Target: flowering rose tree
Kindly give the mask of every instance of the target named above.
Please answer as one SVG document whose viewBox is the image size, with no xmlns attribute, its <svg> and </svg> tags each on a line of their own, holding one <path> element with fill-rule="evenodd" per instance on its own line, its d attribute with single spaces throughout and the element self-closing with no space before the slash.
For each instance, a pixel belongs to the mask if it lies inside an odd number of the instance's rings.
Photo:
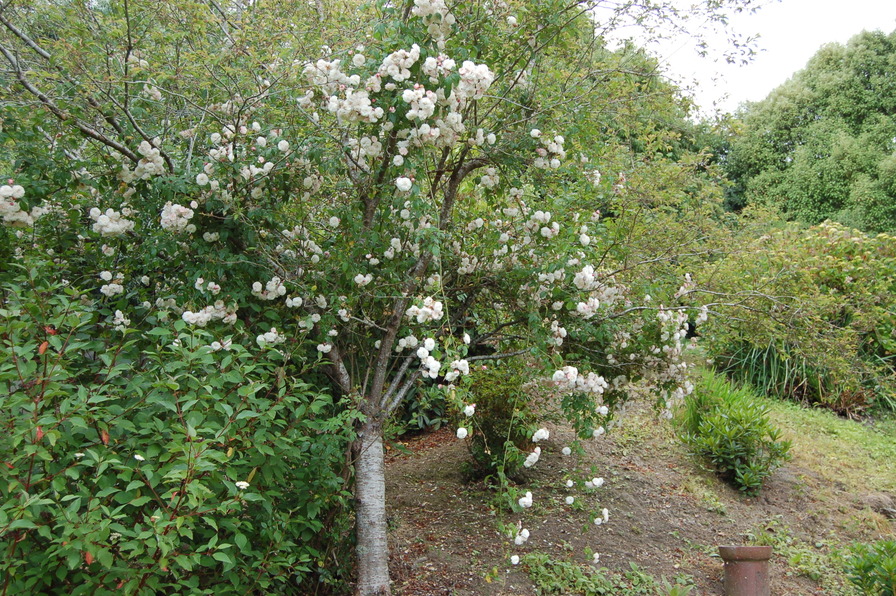
<svg viewBox="0 0 896 596">
<path fill-rule="evenodd" d="M 661 306 L 693 288 L 637 277 L 638 265 L 680 257 L 670 249 L 657 256 L 620 241 L 637 229 L 627 215 L 648 213 L 622 175 L 601 178 L 594 114 L 602 80 L 593 73 L 601 51 L 593 17 L 601 2 L 475 2 L 450 6 L 442 0 L 417 0 L 358 9 L 376 20 L 370 34 L 350 43 L 317 27 L 324 6 L 284 2 L 280 14 L 263 3 L 194 4 L 134 2 L 0 8 L 0 50 L 10 68 L 8 118 L 15 118 L 11 179 L 0 188 L 0 211 L 10 263 L 5 292 L 3 348 L 13 359 L 0 370 L 0 400 L 21 399 L 5 421 L 14 441 L 4 444 L 0 540 L 12 561 L 25 543 L 45 542 L 71 561 L 42 585 L 11 571 L 4 586 L 65 585 L 67 575 L 99 564 L 98 585 L 164 588 L 166 578 L 201 565 L 234 569 L 248 540 L 231 518 L 258 506 L 275 511 L 284 477 L 310 492 L 300 499 L 309 520 L 336 501 L 313 496 L 338 492 L 338 464 L 319 487 L 296 471 L 315 464 L 309 433 L 333 448 L 352 430 L 358 594 L 389 594 L 383 426 L 416 391 L 440 391 L 465 421 L 457 437 L 476 431 L 476 412 L 467 388 L 480 360 L 527 359 L 557 391 L 561 405 L 581 438 L 599 437 L 623 404 L 639 397 L 657 401 L 662 411 L 691 390 L 683 357 L 687 312 Z M 305 564 L 268 551 L 255 565 L 272 577 L 257 585 L 238 574 L 228 579 L 239 594 L 253 584 L 273 591 L 309 570 Z M 88 517 L 106 507 L 79 536 L 55 542 L 46 520 L 61 514 Z M 122 485 L 88 483 L 97 494 L 76 495 L 89 466 L 96 477 L 110 466 Z M 547 430 L 538 430 L 525 466 L 536 465 Z M 276 454 L 289 464 L 270 476 L 265 459 Z M 322 526 L 311 524 L 292 539 L 305 542 Z M 216 527 L 198 541 L 198 518 Z M 517 505 L 528 508 L 538 497 L 527 491 Z M 221 590 L 203 575 L 196 589 Z M 136 526 L 119 520 L 118 509 L 139 520 Z M 58 394 L 40 389 L 51 381 L 61 383 Z M 599 209 L 612 209 L 617 216 L 604 222 Z M 27 297 L 48 305 L 35 312 Z M 163 547 L 137 545 L 151 538 Z M 61 454 L 57 442 L 78 453 Z"/>
</svg>

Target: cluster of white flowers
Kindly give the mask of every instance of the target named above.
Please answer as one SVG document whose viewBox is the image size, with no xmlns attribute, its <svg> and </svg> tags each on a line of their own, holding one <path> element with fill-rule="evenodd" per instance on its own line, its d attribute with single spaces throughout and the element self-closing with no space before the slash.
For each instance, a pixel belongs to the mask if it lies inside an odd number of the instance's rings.
<svg viewBox="0 0 896 596">
<path fill-rule="evenodd" d="M 399 339 L 396 346 L 395 351 L 399 352 L 405 349 L 415 349 L 419 345 L 419 341 L 414 335 L 410 335 Z"/>
<path fill-rule="evenodd" d="M 552 139 L 546 136 L 538 129 L 533 129 L 529 134 L 534 138 L 540 140 L 541 146 L 536 148 L 537 157 L 533 162 L 534 167 L 542 169 L 556 169 L 560 167 L 562 161 L 567 156 L 564 147 L 565 140 L 563 136 L 557 135 Z"/>
<path fill-rule="evenodd" d="M 463 427 L 459 427 L 457 430 L 456 434 L 457 438 L 462 440 L 465 439 L 468 435 L 468 431 L 467 429 Z"/>
<path fill-rule="evenodd" d="M 417 44 L 413 44 L 410 50 L 401 49 L 394 52 L 387 56 L 383 61 L 379 69 L 379 74 L 384 77 L 390 77 L 397 82 L 401 82 L 410 78 L 411 74 L 409 69 L 420 59 L 420 48 Z"/>
<path fill-rule="evenodd" d="M 497 173 L 496 168 L 492 167 L 488 167 L 485 171 L 481 178 L 481 183 L 483 187 L 488 188 L 493 188 L 499 184 L 500 178 Z"/>
<path fill-rule="evenodd" d="M 552 214 L 549 212 L 538 210 L 531 214 L 525 224 L 525 228 L 528 232 L 533 233 L 541 228 L 543 230 L 547 230 L 547 232 L 543 232 L 542 235 L 550 234 L 553 226 L 547 227 L 551 220 Z M 554 222 L 557 227 L 557 231 L 559 231 L 559 225 Z"/>
<path fill-rule="evenodd" d="M 333 95 L 328 98 L 327 108 L 331 113 L 335 114 L 340 122 L 362 122 L 375 123 L 381 119 L 385 113 L 382 107 L 374 106 L 367 91 L 362 89 L 346 88 L 344 98 Z"/>
<path fill-rule="evenodd" d="M 708 320 L 708 307 L 704 305 L 700 309 L 699 313 L 695 319 L 695 325 L 700 325 Z"/>
<path fill-rule="evenodd" d="M 24 188 L 20 185 L 2 185 L 0 188 L 0 215 L 4 224 L 12 226 L 32 226 L 37 219 L 47 211 L 43 208 L 35 207 L 29 212 L 22 210 L 17 200 L 23 198 L 25 193 Z"/>
<path fill-rule="evenodd" d="M 142 157 L 132 172 L 126 165 L 123 165 L 120 176 L 122 180 L 128 183 L 138 180 L 147 180 L 152 177 L 164 174 L 165 170 L 165 165 L 159 149 L 149 142 L 144 140 L 138 147 L 137 151 Z"/>
<path fill-rule="evenodd" d="M 445 381 L 451 383 L 457 379 L 462 374 L 467 376 L 470 372 L 469 365 L 466 359 L 452 361 L 449 365 L 450 371 L 445 376 Z M 475 404 L 472 406 L 467 406 L 465 409 L 465 413 L 468 409 L 473 408 L 467 416 L 471 416 L 473 411 L 475 411 Z"/>
<path fill-rule="evenodd" d="M 541 447 L 535 447 L 533 451 L 527 456 L 523 464 L 525 468 L 530 468 L 534 466 L 538 461 L 540 457 L 541 453 Z"/>
<path fill-rule="evenodd" d="M 150 99 L 157 101 L 162 101 L 162 95 L 161 91 L 157 88 L 151 85 L 145 84 L 141 93 L 141 94 Z"/>
<path fill-rule="evenodd" d="M 237 308 L 235 305 L 228 309 L 223 300 L 218 300 L 213 305 L 209 305 L 196 312 L 185 310 L 181 315 L 183 320 L 189 324 L 204 327 L 210 322 L 216 320 L 220 320 L 226 324 L 233 324 L 236 320 L 236 314 Z"/>
<path fill-rule="evenodd" d="M 518 499 L 518 504 L 523 508 L 530 508 L 533 504 L 533 497 L 531 492 L 527 491 L 524 496 Z"/>
<path fill-rule="evenodd" d="M 514 543 L 518 546 L 523 544 L 529 539 L 530 533 L 528 529 L 522 528 L 518 532 L 514 538 Z"/>
<path fill-rule="evenodd" d="M 696 287 L 696 283 L 692 279 L 690 274 L 686 272 L 683 283 L 674 295 L 674 298 L 679 298 L 693 291 Z"/>
<path fill-rule="evenodd" d="M 215 352 L 223 350 L 227 351 L 231 349 L 232 345 L 232 340 L 228 339 L 220 342 L 218 341 L 213 341 L 209 346 L 210 349 Z"/>
<path fill-rule="evenodd" d="M 264 300 L 275 300 L 285 295 L 287 290 L 281 279 L 275 275 L 273 278 L 266 283 L 263 288 L 262 283 L 257 281 L 252 284 L 252 295 Z"/>
<path fill-rule="evenodd" d="M 566 366 L 552 374 L 552 379 L 559 387 L 567 391 L 574 392 L 594 393 L 599 395 L 603 393 L 609 386 L 606 380 L 601 376 L 593 372 L 581 375 L 576 367 L 572 366 Z"/>
<path fill-rule="evenodd" d="M 554 319 L 551 324 L 550 331 L 551 329 L 551 337 L 548 341 L 548 343 L 559 347 L 563 344 L 564 339 L 567 337 L 568 333 L 566 329 L 560 325 L 558 321 Z"/>
<path fill-rule="evenodd" d="M 297 308 L 303 306 L 304 302 L 303 298 L 299 297 L 287 297 L 285 301 L 285 305 L 289 308 Z"/>
<path fill-rule="evenodd" d="M 309 62 L 305 64 L 303 75 L 315 86 L 321 88 L 323 92 L 329 96 L 336 92 L 340 87 L 357 87 L 360 83 L 360 78 L 358 75 L 350 76 L 345 74 L 341 69 L 341 60 L 337 59 L 330 61 L 321 59 L 316 62 Z"/>
<path fill-rule="evenodd" d="M 103 236 L 120 236 L 134 230 L 134 222 L 124 217 L 125 214 L 130 215 L 131 213 L 130 209 L 124 208 L 121 213 L 112 209 L 106 209 L 105 213 L 95 207 L 90 210 L 90 217 L 95 223 L 93 225 L 93 231 Z"/>
<path fill-rule="evenodd" d="M 328 353 L 332 350 L 333 346 L 331 343 L 321 343 L 316 346 L 317 351 L 323 354 L 327 354 Z"/>
<path fill-rule="evenodd" d="M 202 292 L 207 291 L 214 295 L 220 294 L 221 289 L 220 285 L 213 281 L 206 282 L 201 276 L 194 283 L 194 288 Z"/>
<path fill-rule="evenodd" d="M 609 517 L 609 512 L 607 508 L 603 508 L 602 511 L 601 516 L 597 517 L 594 521 L 595 525 L 600 525 L 608 523 Z"/>
<path fill-rule="evenodd" d="M 436 345 L 434 338 L 426 338 L 421 346 L 417 350 L 416 355 L 421 361 L 421 367 L 426 370 L 423 374 L 433 379 L 437 377 L 438 373 L 441 368 L 441 363 L 436 360 L 430 353 L 435 349 Z"/>
<path fill-rule="evenodd" d="M 412 181 L 409 177 L 401 176 L 396 179 L 395 183 L 398 190 L 402 192 L 406 192 L 410 191 L 413 185 Z"/>
<path fill-rule="evenodd" d="M 606 483 L 602 477 L 597 477 L 586 481 L 584 484 L 586 489 L 599 488 L 601 487 Z"/>
<path fill-rule="evenodd" d="M 419 307 L 415 305 L 410 306 L 405 313 L 409 319 L 416 319 L 417 323 L 425 323 L 429 321 L 439 320 L 444 316 L 443 303 L 435 300 L 431 297 L 426 297 L 423 301 L 423 305 Z"/>
<path fill-rule="evenodd" d="M 440 54 L 436 57 L 430 56 L 425 59 L 421 67 L 422 72 L 429 77 L 430 83 L 439 83 L 439 77 L 443 77 L 453 71 L 456 65 L 455 61 L 451 59 L 443 54 Z"/>
<path fill-rule="evenodd" d="M 392 238 L 390 241 L 390 245 L 388 249 L 385 250 L 383 254 L 386 259 L 390 260 L 394 258 L 396 253 L 401 252 L 402 248 L 402 241 L 398 238 Z"/>
<path fill-rule="evenodd" d="M 359 287 L 365 286 L 371 283 L 373 279 L 373 275 L 368 273 L 367 275 L 358 273 L 353 280 Z"/>
<path fill-rule="evenodd" d="M 131 322 L 129 318 L 125 316 L 121 310 L 116 310 L 115 315 L 112 322 L 115 330 L 120 331 L 124 331 L 129 326 Z"/>
<path fill-rule="evenodd" d="M 267 346 L 276 346 L 286 341 L 286 336 L 281 335 L 273 326 L 270 331 L 257 336 L 256 341 L 259 347 L 263 349 Z"/>
<path fill-rule="evenodd" d="M 160 222 L 162 228 L 176 233 L 185 232 L 192 233 L 196 231 L 196 226 L 190 222 L 194 215 L 194 211 L 191 209 L 178 204 L 172 204 L 169 200 L 162 209 Z"/>
<path fill-rule="evenodd" d="M 464 407 L 463 412 L 466 417 L 471 417 L 475 414 L 476 404 L 469 404 Z"/>
<path fill-rule="evenodd" d="M 412 10 L 412 14 L 420 18 L 427 26 L 427 31 L 437 43 L 440 48 L 444 47 L 444 43 L 447 36 L 450 32 L 450 28 L 456 21 L 454 16 L 450 12 L 444 0 L 415 0 Z"/>
<path fill-rule="evenodd" d="M 591 291 L 600 287 L 600 281 L 594 269 L 591 265 L 587 265 L 580 271 L 576 274 L 573 280 L 574 285 L 579 289 L 585 291 Z"/>
<path fill-rule="evenodd" d="M 478 65 L 466 59 L 458 70 L 460 77 L 460 81 L 454 92 L 462 106 L 466 99 L 478 99 L 483 97 L 493 82 L 495 77 L 494 73 L 484 64 Z"/>
<path fill-rule="evenodd" d="M 532 437 L 532 441 L 536 443 L 544 440 L 548 440 L 550 435 L 550 431 L 544 428 L 540 428 L 534 433 Z"/>
<path fill-rule="evenodd" d="M 104 296 L 111 297 L 120 294 L 124 292 L 124 288 L 122 284 L 124 277 L 123 273 L 119 273 L 114 277 L 115 281 L 113 282 L 113 276 L 111 272 L 107 271 L 102 271 L 99 276 L 104 282 L 111 282 L 101 286 L 100 291 Z"/>
<path fill-rule="evenodd" d="M 411 106 L 407 113 L 407 118 L 411 120 L 424 120 L 431 117 L 435 112 L 438 99 L 435 93 L 427 90 L 420 84 L 415 84 L 413 88 L 404 90 L 402 94 L 402 100 Z"/>
<path fill-rule="evenodd" d="M 474 273 L 478 269 L 479 261 L 477 257 L 471 257 L 466 255 L 461 258 L 461 264 L 458 268 L 457 272 L 461 275 L 466 275 Z"/>
</svg>

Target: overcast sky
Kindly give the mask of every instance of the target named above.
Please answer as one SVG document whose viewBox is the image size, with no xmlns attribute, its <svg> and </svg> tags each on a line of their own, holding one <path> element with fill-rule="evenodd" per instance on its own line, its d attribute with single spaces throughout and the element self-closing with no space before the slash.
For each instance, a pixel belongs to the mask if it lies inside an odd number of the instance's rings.
<svg viewBox="0 0 896 596">
<path fill-rule="evenodd" d="M 687 39 L 679 39 L 665 44 L 654 52 L 666 63 L 669 76 L 679 76 L 683 85 L 696 78 L 695 98 L 705 113 L 711 113 L 714 101 L 724 111 L 733 111 L 742 101 L 758 101 L 804 66 L 822 45 L 833 42 L 844 44 L 852 37 L 864 30 L 880 30 L 889 34 L 896 29 L 896 0 L 783 0 L 769 4 L 754 15 L 735 15 L 730 24 L 734 30 L 746 35 L 759 34 L 758 46 L 761 51 L 747 66 L 731 65 L 696 56 L 693 46 Z"/>
</svg>

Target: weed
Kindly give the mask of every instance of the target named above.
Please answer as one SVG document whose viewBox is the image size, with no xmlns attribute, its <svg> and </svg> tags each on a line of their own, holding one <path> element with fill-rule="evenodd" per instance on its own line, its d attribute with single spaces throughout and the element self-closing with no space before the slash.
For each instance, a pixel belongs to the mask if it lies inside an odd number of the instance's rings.
<svg viewBox="0 0 896 596">
<path fill-rule="evenodd" d="M 650 595 L 687 596 L 693 588 L 691 578 L 683 575 L 676 577 L 674 585 L 664 579 L 662 584 L 634 563 L 630 563 L 629 570 L 621 573 L 611 571 L 605 568 L 596 569 L 592 566 L 580 564 L 570 560 L 557 560 L 544 553 L 530 553 L 524 557 L 523 563 L 539 594 L 575 594 L 583 596 L 646 596 Z"/>
<path fill-rule="evenodd" d="M 844 573 L 844 562 L 842 554 L 826 540 L 820 540 L 810 543 L 793 536 L 789 528 L 775 519 L 747 535 L 748 542 L 754 545 L 769 545 L 773 547 L 774 557 L 777 562 L 783 562 L 788 571 L 802 575 L 816 582 L 828 593 L 833 593 L 845 596 L 858 596 L 859 593 L 850 586 Z"/>
</svg>

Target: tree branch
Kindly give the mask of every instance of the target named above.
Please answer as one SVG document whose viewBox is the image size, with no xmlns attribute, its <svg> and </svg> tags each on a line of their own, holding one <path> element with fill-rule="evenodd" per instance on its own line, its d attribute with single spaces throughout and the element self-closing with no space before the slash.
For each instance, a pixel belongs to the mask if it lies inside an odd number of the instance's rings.
<svg viewBox="0 0 896 596">
<path fill-rule="evenodd" d="M 17 79 L 24 88 L 33 95 L 51 112 L 61 121 L 70 123 L 83 134 L 111 148 L 135 162 L 139 162 L 140 158 L 123 144 L 111 139 L 102 133 L 85 124 L 72 115 L 67 113 L 58 106 L 53 101 L 30 82 L 25 76 L 15 56 L 5 47 L 0 44 L 0 51 L 13 68 Z"/>
</svg>

